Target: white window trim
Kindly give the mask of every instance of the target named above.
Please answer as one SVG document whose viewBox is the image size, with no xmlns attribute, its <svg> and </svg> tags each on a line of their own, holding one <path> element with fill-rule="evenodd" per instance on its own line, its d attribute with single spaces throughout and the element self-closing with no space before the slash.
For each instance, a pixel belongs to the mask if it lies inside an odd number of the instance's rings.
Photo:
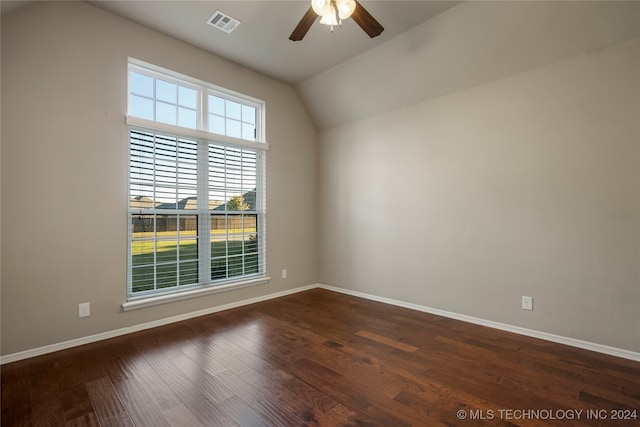
<svg viewBox="0 0 640 427">
<path fill-rule="evenodd" d="M 210 286 L 202 287 L 195 289 L 186 290 L 181 292 L 176 292 L 137 299 L 128 301 L 122 304 L 123 311 L 130 311 L 164 304 L 184 300 L 203 296 L 217 293 L 266 284 L 270 282 L 270 277 L 266 276 L 255 279 L 235 282 L 224 285 Z"/>
<path fill-rule="evenodd" d="M 219 143 L 237 148 L 245 148 L 257 150 L 268 151 L 270 145 L 265 142 L 250 141 L 197 129 L 186 128 L 132 116 L 126 116 L 124 123 L 130 127 L 160 133 L 166 133 L 171 135 L 199 140 L 206 140 L 215 143 Z"/>
</svg>

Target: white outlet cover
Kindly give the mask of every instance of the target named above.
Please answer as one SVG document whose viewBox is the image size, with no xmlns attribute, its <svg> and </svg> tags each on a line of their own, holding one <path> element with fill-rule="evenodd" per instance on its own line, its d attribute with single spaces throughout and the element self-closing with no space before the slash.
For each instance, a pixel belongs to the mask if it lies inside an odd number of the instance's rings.
<svg viewBox="0 0 640 427">
<path fill-rule="evenodd" d="M 528 310 L 532 311 L 533 309 L 533 297 L 527 296 L 522 296 L 522 309 L 524 310 Z"/>
<path fill-rule="evenodd" d="M 86 317 L 90 316 L 90 303 L 80 303 L 78 307 L 78 316 L 81 317 Z"/>
</svg>

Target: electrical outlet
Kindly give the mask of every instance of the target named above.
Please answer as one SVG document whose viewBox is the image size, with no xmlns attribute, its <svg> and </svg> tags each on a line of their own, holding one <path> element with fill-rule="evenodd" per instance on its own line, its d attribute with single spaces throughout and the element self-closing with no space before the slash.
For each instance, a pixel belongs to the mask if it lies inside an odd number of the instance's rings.
<svg viewBox="0 0 640 427">
<path fill-rule="evenodd" d="M 89 317 L 90 315 L 90 303 L 86 302 L 88 303 L 83 303 L 79 304 L 78 309 L 78 317 L 82 318 L 83 317 Z"/>
<path fill-rule="evenodd" d="M 533 309 L 533 297 L 527 296 L 522 296 L 522 309 L 532 311 Z"/>
<path fill-rule="evenodd" d="M 286 269 L 282 269 L 282 273 L 281 275 L 282 279 L 286 279 L 287 277 L 287 271 Z"/>
</svg>

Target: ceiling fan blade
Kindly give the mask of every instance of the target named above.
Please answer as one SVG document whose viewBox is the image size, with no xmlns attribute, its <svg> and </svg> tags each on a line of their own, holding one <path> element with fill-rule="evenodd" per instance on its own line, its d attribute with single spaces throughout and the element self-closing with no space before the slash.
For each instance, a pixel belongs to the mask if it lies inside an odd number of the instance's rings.
<svg viewBox="0 0 640 427">
<path fill-rule="evenodd" d="M 373 38 L 381 34 L 384 30 L 383 26 L 356 0 L 356 7 L 351 17 L 369 36 L 369 37 Z"/>
<path fill-rule="evenodd" d="M 290 40 L 294 41 L 298 41 L 302 40 L 312 25 L 318 17 L 311 6 L 309 8 L 289 37 Z"/>
</svg>

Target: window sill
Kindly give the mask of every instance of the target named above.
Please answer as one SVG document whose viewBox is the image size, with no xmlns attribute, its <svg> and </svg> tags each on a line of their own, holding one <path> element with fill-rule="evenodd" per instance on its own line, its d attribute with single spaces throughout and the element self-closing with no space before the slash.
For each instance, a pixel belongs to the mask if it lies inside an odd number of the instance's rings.
<svg viewBox="0 0 640 427">
<path fill-rule="evenodd" d="M 123 312 L 150 307 L 163 304 L 194 298 L 211 294 L 217 293 L 253 286 L 269 283 L 270 277 L 262 277 L 260 278 L 218 286 L 207 286 L 207 287 L 169 294 L 138 299 L 126 302 L 122 304 Z"/>
</svg>

